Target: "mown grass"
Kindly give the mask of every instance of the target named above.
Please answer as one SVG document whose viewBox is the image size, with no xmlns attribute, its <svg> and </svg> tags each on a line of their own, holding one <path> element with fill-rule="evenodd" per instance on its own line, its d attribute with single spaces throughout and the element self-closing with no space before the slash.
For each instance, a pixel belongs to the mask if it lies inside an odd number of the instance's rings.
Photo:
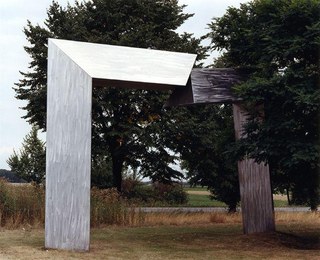
<svg viewBox="0 0 320 260">
<path fill-rule="evenodd" d="M 210 199 L 210 196 L 208 195 L 196 194 L 188 194 L 188 202 L 186 206 L 193 207 L 226 207 L 226 204 L 222 202 L 215 200 Z"/>
<path fill-rule="evenodd" d="M 210 199 L 210 196 L 208 191 L 206 187 L 201 187 L 198 186 L 194 187 L 188 187 L 183 189 L 188 193 L 188 203 L 184 206 L 193 207 L 226 207 L 228 206 L 224 203 L 220 201 Z M 274 199 L 274 206 L 277 207 L 288 207 L 288 204 L 286 200 L 282 199 Z"/>
<path fill-rule="evenodd" d="M 285 200 L 278 200 L 274 199 L 274 207 L 289 207 L 288 202 Z"/>
<path fill-rule="evenodd" d="M 308 222 L 291 222 L 290 218 L 294 215 L 285 216 L 286 222 L 277 222 L 277 232 L 266 234 L 243 235 L 241 224 L 237 222 L 225 223 L 214 223 L 203 225 L 198 224 L 188 225 L 166 225 L 133 227 L 125 227 L 111 226 L 101 229 L 92 229 L 90 252 L 83 253 L 44 249 L 44 229 L 27 230 L 1 230 L 0 235 L 0 259 L 319 259 L 320 251 L 320 245 L 319 241 L 320 233 L 319 218 L 316 222 L 312 213 L 303 213 L 311 216 Z M 303 215 L 298 218 L 307 217 Z"/>
<path fill-rule="evenodd" d="M 199 191 L 204 192 L 208 191 L 207 187 L 195 186 L 193 187 L 186 187 L 183 189 L 187 192 L 191 191 L 191 192 L 195 191 Z"/>
</svg>

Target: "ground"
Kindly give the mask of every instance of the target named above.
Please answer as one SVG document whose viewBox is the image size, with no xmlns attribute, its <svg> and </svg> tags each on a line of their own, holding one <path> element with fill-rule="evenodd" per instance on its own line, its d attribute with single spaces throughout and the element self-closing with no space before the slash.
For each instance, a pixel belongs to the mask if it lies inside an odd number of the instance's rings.
<svg viewBox="0 0 320 260">
<path fill-rule="evenodd" d="M 242 259 L 320 259 L 320 225 L 316 218 L 315 223 L 301 223 L 294 221 L 287 223 L 280 222 L 277 226 L 277 232 L 268 234 L 243 235 L 241 223 L 217 223 L 202 225 L 169 225 L 134 227 L 107 227 L 99 229 L 93 229 L 91 233 L 91 243 L 90 252 L 83 253 L 54 250 L 48 250 L 44 248 L 44 229 L 0 230 L 0 259 L 118 259 Z"/>
</svg>

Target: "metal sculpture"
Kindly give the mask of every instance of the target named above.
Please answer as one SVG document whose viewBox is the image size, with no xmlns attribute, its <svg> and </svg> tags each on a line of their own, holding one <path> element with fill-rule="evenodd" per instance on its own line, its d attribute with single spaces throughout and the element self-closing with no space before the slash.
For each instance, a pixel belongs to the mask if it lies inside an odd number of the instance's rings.
<svg viewBox="0 0 320 260">
<path fill-rule="evenodd" d="M 120 87 L 129 87 L 151 89 L 173 89 L 180 86 L 185 86 L 195 61 L 196 55 L 180 53 L 105 45 L 52 39 L 48 40 L 48 80 L 47 103 L 47 137 L 46 160 L 46 206 L 45 229 L 45 247 L 50 248 L 77 250 L 89 250 L 90 220 L 90 182 L 91 160 L 91 121 L 92 87 L 110 85 Z"/>
<path fill-rule="evenodd" d="M 46 193 L 45 246 L 51 248 L 74 250 L 89 250 L 90 232 L 90 182 L 91 160 L 91 121 L 92 87 L 97 86 L 108 86 L 150 89 L 174 90 L 166 106 L 195 104 L 200 103 L 234 103 L 234 112 L 236 135 L 240 138 L 243 125 L 246 119 L 245 112 L 238 104 L 240 100 L 232 94 L 231 87 L 245 78 L 247 74 L 231 69 L 192 69 L 197 55 L 190 54 L 124 47 L 52 39 L 48 40 L 48 79 L 47 102 Z M 245 160 L 239 163 L 240 186 L 245 233 L 271 231 L 274 227 L 274 223 L 270 185 L 269 170 L 267 166 L 257 164 L 250 160 Z"/>
<path fill-rule="evenodd" d="M 243 129 L 248 117 L 248 113 L 241 105 L 241 100 L 232 91 L 232 86 L 240 83 L 249 77 L 248 71 L 225 68 L 213 69 L 193 69 L 186 88 L 176 88 L 173 92 L 165 106 L 175 106 L 197 104 L 210 104 L 233 103 L 233 114 L 236 139 L 245 138 L 243 135 Z M 241 208 L 243 219 L 243 227 L 244 233 L 270 232 L 275 230 L 275 224 L 272 197 L 269 168 L 268 164 L 260 163 L 256 163 L 253 159 L 246 158 L 238 162 L 238 171 L 240 188 Z"/>
</svg>

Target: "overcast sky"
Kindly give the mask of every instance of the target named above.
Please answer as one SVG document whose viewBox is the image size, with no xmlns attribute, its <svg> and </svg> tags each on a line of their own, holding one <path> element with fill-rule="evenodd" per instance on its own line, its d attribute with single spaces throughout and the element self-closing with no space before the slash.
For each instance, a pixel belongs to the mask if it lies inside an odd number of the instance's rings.
<svg viewBox="0 0 320 260">
<path fill-rule="evenodd" d="M 30 60 L 23 48 L 27 43 L 23 33 L 23 29 L 28 19 L 34 24 L 42 24 L 46 16 L 46 10 L 52 1 L 50 0 L 0 0 L 0 169 L 9 169 L 6 161 L 15 148 L 17 151 L 21 146 L 22 141 L 24 137 L 30 130 L 30 125 L 21 117 L 25 115 L 25 111 L 18 108 L 25 105 L 25 103 L 16 99 L 14 90 L 12 88 L 17 81 L 21 78 L 19 71 L 26 71 Z M 178 31 L 183 32 L 194 33 L 195 36 L 201 36 L 208 32 L 207 25 L 213 17 L 219 17 L 223 15 L 228 6 L 232 6 L 239 7 L 240 3 L 249 2 L 242 0 L 178 0 L 182 4 L 186 4 L 185 12 L 196 14 L 186 22 Z M 57 0 L 64 7 L 67 2 L 74 3 L 74 0 Z M 217 53 L 212 55 L 208 64 Z M 45 138 L 44 134 L 41 138 Z M 203 44 L 208 44 L 208 41 Z"/>
</svg>

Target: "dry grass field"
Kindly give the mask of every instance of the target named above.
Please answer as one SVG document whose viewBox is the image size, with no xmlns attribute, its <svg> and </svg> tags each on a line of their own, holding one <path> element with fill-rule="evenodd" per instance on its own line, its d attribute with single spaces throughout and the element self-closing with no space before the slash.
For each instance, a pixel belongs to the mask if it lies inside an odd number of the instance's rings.
<svg viewBox="0 0 320 260">
<path fill-rule="evenodd" d="M 91 245 L 90 252 L 83 253 L 54 250 L 47 250 L 43 248 L 44 242 L 44 230 L 28 226 L 13 230 L 0 229 L 0 259 L 107 259 L 311 259 L 320 259 L 320 214 L 307 212 L 309 213 L 276 213 L 277 227 L 277 232 L 268 234 L 242 235 L 241 218 L 239 214 L 229 215 L 222 213 L 188 213 L 146 214 L 144 226 L 133 226 L 129 227 L 109 226 L 98 229 L 92 229 L 91 236 Z"/>
<path fill-rule="evenodd" d="M 42 188 L 36 186 L 20 187 L 14 187 L 0 181 L 0 260 L 13 259 L 42 259 L 139 259 L 270 259 L 320 259 L 320 214 L 310 212 L 298 213 L 276 212 L 277 232 L 266 234 L 242 235 L 241 214 L 213 213 L 188 213 L 182 212 L 160 213 L 150 213 L 138 212 L 125 201 L 120 198 L 118 193 L 112 190 L 101 190 L 93 189 L 91 196 L 91 245 L 90 252 L 83 253 L 54 250 L 48 250 L 44 248 L 44 193 Z M 208 195 L 203 194 L 203 190 L 198 190 L 201 194 L 192 194 L 195 205 L 203 202 L 203 198 L 209 199 Z"/>
</svg>

